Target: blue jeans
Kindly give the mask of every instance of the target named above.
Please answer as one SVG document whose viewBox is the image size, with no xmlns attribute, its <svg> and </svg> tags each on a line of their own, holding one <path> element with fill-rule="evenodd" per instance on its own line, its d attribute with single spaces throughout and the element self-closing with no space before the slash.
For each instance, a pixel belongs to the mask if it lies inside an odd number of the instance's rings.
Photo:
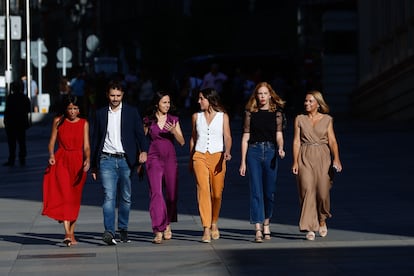
<svg viewBox="0 0 414 276">
<path fill-rule="evenodd" d="M 278 163 L 275 150 L 275 144 L 268 142 L 264 142 L 258 143 L 249 144 L 247 155 L 247 171 L 249 179 L 250 191 L 250 224 L 263 223 L 265 219 L 270 218 L 273 216 L 274 201 L 276 186 Z"/>
<path fill-rule="evenodd" d="M 125 158 L 118 158 L 105 155 L 101 155 L 100 160 L 100 175 L 103 187 L 104 195 L 103 210 L 104 224 L 105 230 L 115 235 L 115 214 L 118 184 L 120 193 L 119 197 L 118 216 L 118 230 L 128 230 L 129 217 L 131 202 L 131 171 Z"/>
</svg>

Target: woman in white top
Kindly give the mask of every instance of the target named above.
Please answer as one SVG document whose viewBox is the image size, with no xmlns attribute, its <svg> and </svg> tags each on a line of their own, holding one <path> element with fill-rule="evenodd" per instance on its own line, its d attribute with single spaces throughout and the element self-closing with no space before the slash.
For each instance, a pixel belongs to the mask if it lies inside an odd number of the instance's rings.
<svg viewBox="0 0 414 276">
<path fill-rule="evenodd" d="M 201 220 L 204 230 L 202 241 L 207 243 L 214 239 L 219 239 L 220 235 L 217 225 L 221 206 L 226 168 L 226 161 L 231 159 L 230 151 L 232 144 L 232 140 L 229 121 L 229 117 L 221 103 L 217 91 L 211 88 L 204 88 L 199 93 L 198 102 L 202 111 L 192 114 L 192 135 L 190 141 L 190 168 L 195 174 L 197 185 L 197 190 L 198 206 Z"/>
</svg>

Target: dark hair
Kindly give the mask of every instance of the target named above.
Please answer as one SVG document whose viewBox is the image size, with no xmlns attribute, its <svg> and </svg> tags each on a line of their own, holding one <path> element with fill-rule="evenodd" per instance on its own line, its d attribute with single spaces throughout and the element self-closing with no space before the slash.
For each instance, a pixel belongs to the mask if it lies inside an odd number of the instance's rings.
<svg viewBox="0 0 414 276">
<path fill-rule="evenodd" d="M 15 93 L 23 93 L 24 88 L 23 83 L 21 80 L 17 80 L 13 82 L 10 85 L 10 90 Z"/>
<path fill-rule="evenodd" d="M 70 84 L 68 78 L 67 78 L 63 76 L 63 78 L 62 76 L 59 82 L 59 91 L 62 92 L 69 92 L 70 88 Z"/>
<path fill-rule="evenodd" d="M 113 80 L 109 82 L 107 89 L 107 93 L 110 93 L 108 92 L 112 89 L 123 91 L 124 91 L 124 87 L 122 82 L 117 80 Z"/>
<path fill-rule="evenodd" d="M 156 111 L 157 113 L 159 103 L 162 98 L 166 96 L 169 96 L 170 98 L 170 108 L 168 113 L 173 114 L 175 113 L 176 109 L 172 101 L 172 98 L 170 93 L 166 91 L 157 91 L 156 93 L 155 91 L 153 98 L 152 97 L 152 102 L 147 111 L 148 116 L 147 116 L 150 121 L 152 121 L 157 122 Z"/>
<path fill-rule="evenodd" d="M 57 125 L 58 127 L 62 124 L 64 120 L 67 116 L 66 110 L 69 105 L 72 104 L 76 106 L 80 107 L 78 103 L 78 97 L 77 97 L 73 95 L 65 95 L 62 100 L 61 105 L 60 111 L 58 115 L 59 117 L 60 115 L 60 120 L 59 120 Z"/>
<path fill-rule="evenodd" d="M 222 105 L 220 97 L 218 93 L 215 89 L 211 88 L 206 88 L 201 90 L 200 91 L 200 92 L 203 96 L 205 98 L 209 101 L 210 107 L 215 111 L 222 112 L 226 112 L 226 111 L 223 105 Z"/>
</svg>

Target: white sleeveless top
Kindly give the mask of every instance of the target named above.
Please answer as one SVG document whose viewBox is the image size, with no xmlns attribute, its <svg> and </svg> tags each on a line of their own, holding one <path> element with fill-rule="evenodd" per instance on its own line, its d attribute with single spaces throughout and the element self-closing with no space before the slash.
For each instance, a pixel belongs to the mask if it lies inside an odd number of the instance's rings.
<svg viewBox="0 0 414 276">
<path fill-rule="evenodd" d="M 223 152 L 224 147 L 223 136 L 223 118 L 224 112 L 217 112 L 215 116 L 209 126 L 203 112 L 199 112 L 197 115 L 196 125 L 197 135 L 197 139 L 195 147 L 195 150 L 199 152 L 206 153 L 207 151 L 212 154 L 219 152 Z"/>
</svg>

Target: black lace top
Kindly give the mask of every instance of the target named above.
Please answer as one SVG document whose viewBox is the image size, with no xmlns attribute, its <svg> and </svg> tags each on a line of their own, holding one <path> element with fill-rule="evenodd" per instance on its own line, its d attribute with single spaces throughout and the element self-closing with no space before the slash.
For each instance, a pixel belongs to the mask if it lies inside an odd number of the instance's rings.
<svg viewBox="0 0 414 276">
<path fill-rule="evenodd" d="M 267 110 L 260 110 L 256 112 L 252 112 L 246 111 L 245 115 L 243 133 L 250 133 L 249 143 L 261 142 L 265 142 L 267 141 L 271 142 L 276 143 L 276 131 L 283 131 L 283 117 L 281 111 L 270 112 Z"/>
</svg>

